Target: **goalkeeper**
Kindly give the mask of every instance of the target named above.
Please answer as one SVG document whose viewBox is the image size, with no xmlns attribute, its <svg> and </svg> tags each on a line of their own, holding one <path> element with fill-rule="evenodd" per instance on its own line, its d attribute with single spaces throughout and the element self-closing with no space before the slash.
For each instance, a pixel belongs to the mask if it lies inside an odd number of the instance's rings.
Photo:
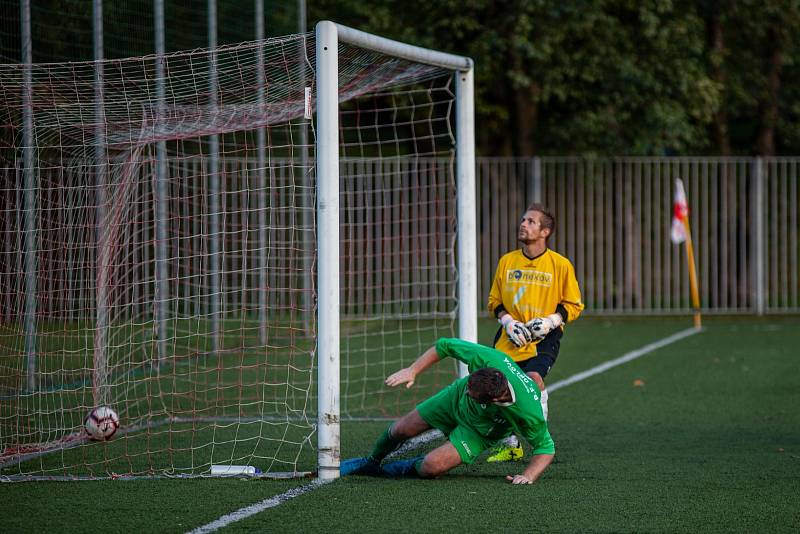
<svg viewBox="0 0 800 534">
<path fill-rule="evenodd" d="M 495 347 L 509 356 L 535 381 L 541 393 L 541 404 L 545 420 L 548 416 L 547 391 L 543 380 L 555 362 L 558 355 L 564 324 L 577 319 L 584 307 L 573 267 L 568 259 L 547 248 L 547 243 L 555 228 L 555 219 L 542 204 L 534 204 L 527 208 L 520 222 L 518 233 L 521 248 L 505 254 L 499 260 L 489 297 L 488 308 L 501 324 L 494 342 Z M 516 436 L 512 435 L 488 458 L 488 462 L 522 460 L 523 451 Z"/>
<path fill-rule="evenodd" d="M 438 393 L 421 403 L 413 410 L 389 426 L 378 439 L 370 456 L 343 461 L 340 469 L 341 475 L 364 474 L 434 478 L 462 464 L 471 464 L 484 451 L 513 431 L 524 437 L 534 449 L 532 459 L 523 472 L 505 477 L 513 484 L 532 484 L 553 460 L 555 448 L 541 410 L 539 391 L 535 384 L 510 358 L 495 349 L 462 340 L 442 338 L 418 358 L 413 364 L 390 375 L 384 383 L 392 387 L 404 384 L 410 388 L 420 373 L 444 357 L 455 358 L 467 364 L 471 374 L 457 380 Z M 382 463 L 383 459 L 405 441 L 434 427 L 449 437 L 449 441 L 422 457 Z"/>
</svg>

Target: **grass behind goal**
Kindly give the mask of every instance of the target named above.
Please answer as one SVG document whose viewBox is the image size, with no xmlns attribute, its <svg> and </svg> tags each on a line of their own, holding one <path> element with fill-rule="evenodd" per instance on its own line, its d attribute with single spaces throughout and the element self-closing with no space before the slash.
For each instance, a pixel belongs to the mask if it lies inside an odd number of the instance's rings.
<svg viewBox="0 0 800 534">
<path fill-rule="evenodd" d="M 464 532 L 573 531 L 610 532 L 718 531 L 795 532 L 800 522 L 800 498 L 796 489 L 800 473 L 800 381 L 795 353 L 800 340 L 799 318 L 791 317 L 704 317 L 705 330 L 633 361 L 554 392 L 551 396 L 551 429 L 557 448 L 556 461 L 534 487 L 509 486 L 502 477 L 516 466 L 479 464 L 458 469 L 436 481 L 378 479 L 351 476 L 310 492 L 247 519 L 231 524 L 225 531 L 337 532 L 368 531 L 440 532 L 456 527 Z M 104 529 L 183 532 L 308 482 L 302 479 L 290 481 L 197 479 L 193 480 L 139 480 L 131 481 L 0 484 L 0 498 L 9 511 L 2 523 L 5 532 L 37 531 L 58 525 L 58 531 L 82 531 L 102 517 Z M 612 318 L 586 317 L 569 326 L 558 362 L 548 379 L 551 384 L 686 328 L 692 323 L 686 318 Z M 341 425 L 344 457 L 365 454 L 388 421 L 349 421 Z M 489 342 L 497 324 L 486 320 L 481 325 L 481 341 Z M 365 383 L 373 395 L 383 392 L 382 380 L 369 378 Z M 96 446 L 98 458 L 113 443 Z"/>
<path fill-rule="evenodd" d="M 270 326 L 268 346 L 261 346 L 258 319 L 244 317 L 226 320 L 219 353 L 212 352 L 209 322 L 195 320 L 172 320 L 171 358 L 157 367 L 148 352 L 152 324 L 118 326 L 140 351 L 130 351 L 127 345 L 111 352 L 109 381 L 118 397 L 127 400 L 118 435 L 108 443 L 88 443 L 81 434 L 82 421 L 91 402 L 92 368 L 92 326 L 75 322 L 64 337 L 62 324 L 53 329 L 53 336 L 44 335 L 44 352 L 53 354 L 40 359 L 42 389 L 22 400 L 11 394 L 2 397 L 8 410 L 27 411 L 25 426 L 5 419 L 0 427 L 8 435 L 25 432 L 29 442 L 43 443 L 52 438 L 53 429 L 72 432 L 53 447 L 7 447 L 1 450 L 8 457 L 21 452 L 25 460 L 0 463 L 0 476 L 19 480 L 28 477 L 85 478 L 125 476 L 173 476 L 207 474 L 212 464 L 252 465 L 266 473 L 314 472 L 317 460 L 313 430 L 316 424 L 317 390 L 313 338 L 277 321 Z M 412 362 L 436 331 L 452 332 L 452 319 L 428 320 L 421 326 L 416 320 L 394 320 L 389 329 L 380 321 L 343 323 L 342 382 L 341 410 L 344 418 L 382 418 L 400 415 L 456 377 L 456 364 L 438 366 L 425 376 L 413 392 L 375 388 L 391 370 Z M 0 382 L 0 391 L 13 391 L 19 384 Z M 22 368 L 25 359 L 20 355 L 15 364 Z"/>
</svg>

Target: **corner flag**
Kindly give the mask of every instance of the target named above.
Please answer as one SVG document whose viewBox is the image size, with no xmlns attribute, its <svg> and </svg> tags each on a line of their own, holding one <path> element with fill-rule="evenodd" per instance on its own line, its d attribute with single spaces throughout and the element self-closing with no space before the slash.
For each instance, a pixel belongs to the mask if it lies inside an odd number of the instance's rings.
<svg viewBox="0 0 800 534">
<path fill-rule="evenodd" d="M 688 204 L 682 180 L 676 178 L 671 231 L 671 238 L 674 244 L 686 243 L 686 247 L 692 305 L 694 312 L 694 324 L 696 329 L 701 329 L 701 322 L 699 296 L 693 248 L 689 223 L 689 211 Z"/>
<path fill-rule="evenodd" d="M 676 186 L 673 207 L 673 214 L 671 230 L 671 238 L 674 244 L 679 244 L 687 240 L 688 218 L 689 210 L 684 188 L 681 179 L 676 179 Z"/>
</svg>

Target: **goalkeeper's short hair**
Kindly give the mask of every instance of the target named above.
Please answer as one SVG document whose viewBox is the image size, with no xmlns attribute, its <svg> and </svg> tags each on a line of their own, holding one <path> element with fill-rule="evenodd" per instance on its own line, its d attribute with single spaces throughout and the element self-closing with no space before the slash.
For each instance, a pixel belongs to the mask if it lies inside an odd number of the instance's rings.
<svg viewBox="0 0 800 534">
<path fill-rule="evenodd" d="M 471 373 L 468 379 L 467 387 L 471 397 L 481 403 L 488 403 L 505 394 L 508 388 L 508 383 L 506 378 L 498 369 L 490 368 L 481 368 Z"/>
</svg>

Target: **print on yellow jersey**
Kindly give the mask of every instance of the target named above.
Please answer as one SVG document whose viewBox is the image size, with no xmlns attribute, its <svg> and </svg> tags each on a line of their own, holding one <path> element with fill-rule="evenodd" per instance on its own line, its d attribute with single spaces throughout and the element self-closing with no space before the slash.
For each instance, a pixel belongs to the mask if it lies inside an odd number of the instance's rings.
<svg viewBox="0 0 800 534">
<path fill-rule="evenodd" d="M 553 277 L 553 273 L 526 269 L 514 269 L 507 271 L 506 282 L 511 283 L 531 284 L 549 287 L 552 285 Z"/>
<path fill-rule="evenodd" d="M 567 313 L 567 323 L 576 319 L 584 308 L 573 267 L 568 259 L 549 249 L 539 256 L 532 259 L 525 256 L 520 248 L 505 255 L 499 260 L 489 297 L 488 309 L 494 317 L 495 309 L 502 304 L 506 311 L 516 319 L 524 323 L 536 318 L 555 313 L 559 305 L 563 306 Z M 536 355 L 536 347 L 533 343 L 518 349 L 509 339 L 503 329 L 496 348 L 507 354 L 515 361 L 526 360 Z"/>
</svg>

